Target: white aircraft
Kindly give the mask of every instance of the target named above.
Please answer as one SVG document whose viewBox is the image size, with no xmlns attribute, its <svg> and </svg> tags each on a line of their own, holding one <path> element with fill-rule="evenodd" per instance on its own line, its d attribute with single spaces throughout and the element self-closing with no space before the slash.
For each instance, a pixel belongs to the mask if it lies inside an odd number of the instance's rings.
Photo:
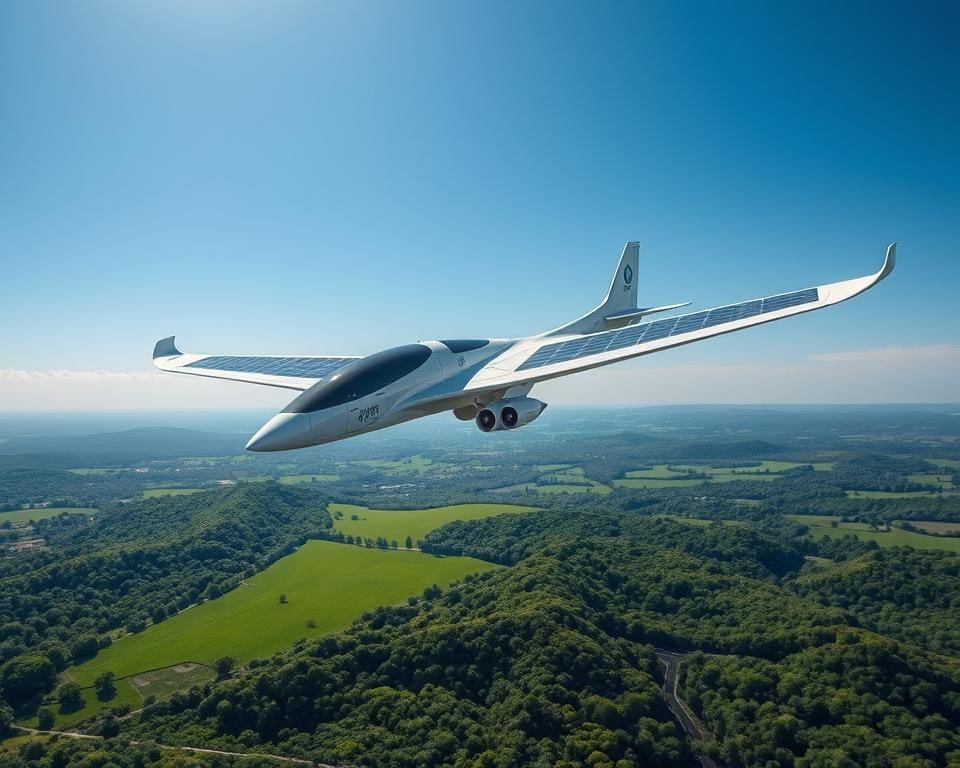
<svg viewBox="0 0 960 768">
<path fill-rule="evenodd" d="M 180 353 L 172 336 L 158 341 L 153 352 L 154 365 L 166 371 L 286 388 L 302 392 L 252 436 L 245 448 L 252 451 L 282 451 L 328 443 L 449 410 L 460 420 L 474 420 L 482 432 L 519 428 L 535 420 L 547 405 L 528 394 L 535 383 L 671 348 L 818 309 L 850 299 L 882 281 L 894 269 L 896 244 L 889 245 L 882 268 L 872 275 L 644 323 L 648 316 L 680 308 L 690 303 L 641 308 L 637 307 L 638 242 L 626 243 L 606 297 L 600 305 L 574 321 L 538 335 L 512 339 L 479 339 L 430 341 L 396 347 L 367 356 L 231 356 Z"/>
</svg>

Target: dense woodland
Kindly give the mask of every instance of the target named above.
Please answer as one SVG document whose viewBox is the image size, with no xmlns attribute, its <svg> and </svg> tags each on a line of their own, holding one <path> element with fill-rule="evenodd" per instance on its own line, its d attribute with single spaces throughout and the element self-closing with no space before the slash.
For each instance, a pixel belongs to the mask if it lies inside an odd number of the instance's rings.
<svg viewBox="0 0 960 768">
<path fill-rule="evenodd" d="M 332 538 L 328 501 L 408 509 L 472 501 L 515 502 L 540 507 L 538 512 L 450 523 L 426 535 L 422 549 L 437 555 L 469 555 L 505 566 L 442 591 L 434 587 L 402 606 L 372 610 L 345 632 L 305 643 L 148 706 L 132 718 L 104 715 L 79 727 L 107 738 L 96 742 L 53 740 L 0 751 L 0 766 L 233 765 L 235 760 L 177 753 L 154 745 L 205 745 L 235 751 L 277 753 L 354 766 L 690 766 L 695 750 L 733 768 L 859 766 L 960 767 L 960 556 L 940 551 L 885 549 L 852 536 L 815 541 L 789 515 L 830 515 L 877 524 L 903 520 L 960 521 L 958 495 L 909 478 L 936 475 L 960 483 L 960 471 L 929 460 L 958 458 L 950 447 L 960 426 L 928 412 L 823 415 L 738 412 L 707 419 L 693 409 L 673 412 L 649 429 L 643 415 L 630 427 L 523 438 L 495 435 L 478 444 L 439 440 L 394 448 L 358 441 L 331 460 L 303 455 L 239 457 L 223 453 L 236 436 L 198 437 L 183 430 L 141 431 L 66 441 L 28 437 L 0 445 L 0 508 L 18 509 L 25 504 L 98 507 L 97 514 L 54 517 L 29 524 L 46 547 L 0 557 L 0 725 L 33 712 L 67 665 L 198 602 L 214 599 L 311 538 Z M 661 464 L 693 465 L 687 478 L 705 480 L 711 467 L 757 468 L 767 458 L 799 463 L 772 482 L 750 479 L 669 488 L 619 488 L 604 495 L 504 491 L 504 485 L 561 482 L 544 476 L 543 465 L 569 464 L 572 455 L 590 480 L 611 484 L 626 472 Z M 702 743 L 688 741 L 665 705 L 655 648 L 684 654 L 679 689 L 711 735 Z M 300 473 L 325 472 L 332 480 L 292 486 L 257 481 Z M 145 488 L 213 488 L 205 493 L 141 500 Z M 850 497 L 856 491 L 926 492 L 921 498 Z M 434 464 L 430 470 L 407 468 L 398 459 L 416 454 Z M 697 527 L 667 516 L 715 521 Z M 583 414 L 577 428 L 597 417 Z"/>
<path fill-rule="evenodd" d="M 802 576 L 790 585 L 793 591 L 821 604 L 839 607 L 848 612 L 864 627 L 891 637 L 911 642 L 920 647 L 955 656 L 960 655 L 960 554 L 898 548 L 894 550 L 877 550 L 836 567 Z"/>
<path fill-rule="evenodd" d="M 383 609 L 366 616 L 345 634 L 308 644 L 255 667 L 231 681 L 151 706 L 129 733 L 164 740 L 180 739 L 256 749 L 259 745 L 325 760 L 382 766 L 677 765 L 688 756 L 657 691 L 653 646 L 693 650 L 683 686 L 716 738 L 704 747 L 733 765 L 945 765 L 960 758 L 960 671 L 954 664 L 914 646 L 858 628 L 842 610 L 789 594 L 774 575 L 757 569 L 769 546 L 758 539 L 747 545 L 723 536 L 712 542 L 713 555 L 690 555 L 700 530 L 669 522 L 657 525 L 662 544 L 619 537 L 545 541 L 511 568 L 470 579 L 443 594 L 433 589 L 408 607 Z"/>
</svg>

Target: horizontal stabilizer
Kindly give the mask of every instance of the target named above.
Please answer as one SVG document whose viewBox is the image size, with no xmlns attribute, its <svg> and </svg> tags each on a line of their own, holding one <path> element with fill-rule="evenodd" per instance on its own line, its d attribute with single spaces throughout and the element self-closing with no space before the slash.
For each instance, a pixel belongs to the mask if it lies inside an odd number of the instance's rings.
<svg viewBox="0 0 960 768">
<path fill-rule="evenodd" d="M 646 316 L 668 311 L 684 307 L 689 306 L 691 302 L 683 302 L 674 304 L 645 308 L 639 308 L 605 316 L 604 320 L 609 323 L 614 323 L 618 321 L 629 320 L 629 321 L 638 320 Z"/>
</svg>

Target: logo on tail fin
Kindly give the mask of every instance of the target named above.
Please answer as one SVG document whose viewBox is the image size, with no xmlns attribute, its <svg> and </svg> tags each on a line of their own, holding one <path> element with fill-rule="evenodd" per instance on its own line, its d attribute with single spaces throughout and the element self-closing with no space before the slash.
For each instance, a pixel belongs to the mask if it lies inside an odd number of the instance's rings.
<svg viewBox="0 0 960 768">
<path fill-rule="evenodd" d="M 633 276 L 633 271 L 630 265 L 628 264 L 624 267 L 623 276 L 625 283 L 625 290 L 629 288 L 632 282 Z"/>
</svg>

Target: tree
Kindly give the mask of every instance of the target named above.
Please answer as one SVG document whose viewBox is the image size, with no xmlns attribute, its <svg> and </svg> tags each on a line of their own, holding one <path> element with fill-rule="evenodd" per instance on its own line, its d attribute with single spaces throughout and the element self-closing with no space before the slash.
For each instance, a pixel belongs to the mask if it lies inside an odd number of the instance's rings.
<svg viewBox="0 0 960 768">
<path fill-rule="evenodd" d="M 106 738 L 111 738 L 115 736 L 119 733 L 119 724 L 113 714 L 108 714 L 101 719 L 100 728 L 101 734 Z"/>
<path fill-rule="evenodd" d="M 115 676 L 113 672 L 109 671 L 105 671 L 95 679 L 94 684 L 97 694 L 97 698 L 102 701 L 106 701 L 112 699 L 116 694 Z"/>
<path fill-rule="evenodd" d="M 75 661 L 84 660 L 95 656 L 101 647 L 96 636 L 92 635 L 83 635 L 72 644 L 70 649 L 71 655 Z"/>
<path fill-rule="evenodd" d="M 53 664 L 44 653 L 29 653 L 15 657 L 5 664 L 0 672 L 0 686 L 2 686 L 4 697 L 15 706 L 19 705 L 36 696 L 52 689 L 56 681 L 56 670 Z"/>
<path fill-rule="evenodd" d="M 286 594 L 284 593 L 280 593 L 279 598 L 279 603 L 282 604 L 286 604 L 288 603 L 288 599 Z"/>
<path fill-rule="evenodd" d="M 2 700 L 0 700 L 0 736 L 6 735 L 11 731 L 11 727 L 13 723 L 13 713 L 9 706 Z"/>
<path fill-rule="evenodd" d="M 74 711 L 82 707 L 84 703 L 81 687 L 76 682 L 69 682 L 60 686 L 58 693 L 61 711 L 66 712 Z"/>
<path fill-rule="evenodd" d="M 65 669 L 68 665 L 67 651 L 64 646 L 58 643 L 52 643 L 43 648 L 44 652 L 54 665 L 59 672 Z"/>
<path fill-rule="evenodd" d="M 405 548 L 409 550 L 413 548 L 413 542 L 412 538 L 409 534 L 405 540 Z"/>
<path fill-rule="evenodd" d="M 215 669 L 218 680 L 223 680 L 229 677 L 236 663 L 234 658 L 230 656 L 224 656 L 217 659 L 214 664 Z"/>
<path fill-rule="evenodd" d="M 38 724 L 38 729 L 43 730 L 50 730 L 54 723 L 54 715 L 48 708 L 42 708 L 37 712 Z"/>
</svg>

